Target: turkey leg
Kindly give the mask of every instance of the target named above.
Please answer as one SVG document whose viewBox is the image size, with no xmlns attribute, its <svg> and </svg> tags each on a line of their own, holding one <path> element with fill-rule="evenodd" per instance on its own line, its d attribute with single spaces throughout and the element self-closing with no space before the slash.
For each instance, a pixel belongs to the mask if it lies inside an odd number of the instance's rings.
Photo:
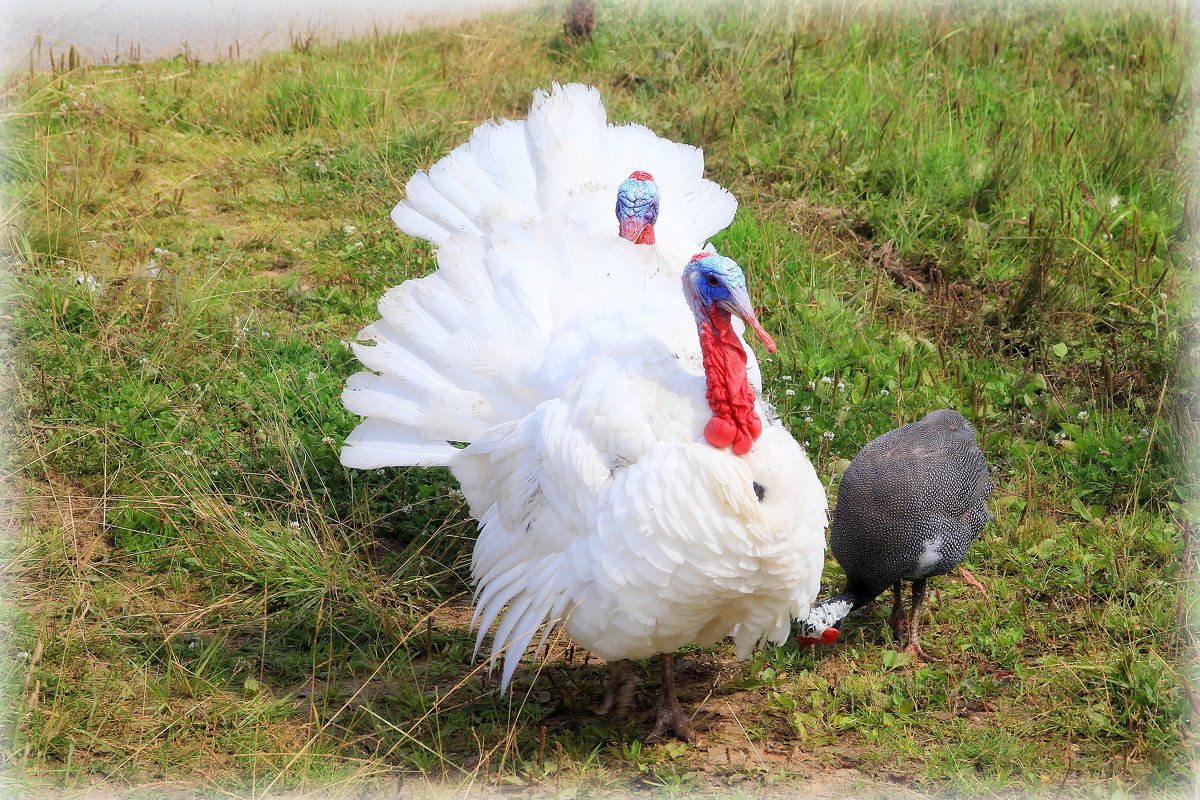
<svg viewBox="0 0 1200 800">
<path fill-rule="evenodd" d="M 608 674 L 606 682 L 606 693 L 601 705 L 595 712 L 599 715 L 606 715 L 615 709 L 617 719 L 623 719 L 627 716 L 632 703 L 633 692 L 635 687 L 632 662 L 628 658 L 608 663 Z"/>
<path fill-rule="evenodd" d="M 656 723 L 648 739 L 666 739 L 669 733 L 686 742 L 695 740 L 690 718 L 681 708 L 676 692 L 674 658 L 673 654 L 663 653 L 660 657 L 662 680 L 662 691 L 659 699 Z"/>
</svg>

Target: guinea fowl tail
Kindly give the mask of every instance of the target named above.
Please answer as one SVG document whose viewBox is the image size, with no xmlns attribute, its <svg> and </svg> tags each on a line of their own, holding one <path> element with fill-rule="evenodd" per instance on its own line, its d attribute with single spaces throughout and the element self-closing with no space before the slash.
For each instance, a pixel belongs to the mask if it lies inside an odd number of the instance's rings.
<svg viewBox="0 0 1200 800">
<path fill-rule="evenodd" d="M 366 417 L 347 439 L 340 458 L 346 467 L 447 466 L 462 443 L 471 443 L 488 428 L 525 416 L 547 397 L 536 376 L 543 356 L 565 318 L 588 305 L 596 280 L 624 278 L 626 288 L 636 287 L 668 265 L 652 246 L 634 256 L 611 248 L 630 245 L 619 238 L 614 209 L 617 187 L 635 170 L 648 170 L 658 179 L 664 210 L 656 225 L 660 237 L 685 242 L 688 255 L 733 219 L 737 201 L 719 185 L 703 178 L 703 158 L 699 149 L 663 139 L 639 125 L 609 125 L 597 89 L 573 83 L 535 94 L 528 120 L 488 122 L 476 129 L 468 142 L 407 182 L 407 196 L 391 213 L 400 229 L 436 246 L 438 270 L 389 290 L 379 303 L 381 319 L 363 329 L 352 349 L 368 370 L 349 377 L 342 398 L 348 410 Z"/>
</svg>

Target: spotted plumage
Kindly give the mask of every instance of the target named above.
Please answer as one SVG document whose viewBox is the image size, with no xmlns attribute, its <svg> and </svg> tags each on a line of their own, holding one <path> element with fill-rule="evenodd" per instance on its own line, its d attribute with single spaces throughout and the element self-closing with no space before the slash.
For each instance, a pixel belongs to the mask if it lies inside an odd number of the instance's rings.
<svg viewBox="0 0 1200 800">
<path fill-rule="evenodd" d="M 843 474 L 830 533 L 830 549 L 847 576 L 845 591 L 816 605 L 800 626 L 800 641 L 832 641 L 845 615 L 873 600 L 891 586 L 898 591 L 902 580 L 913 581 L 913 607 L 909 624 L 909 645 L 918 649 L 917 618 L 927 579 L 950 571 L 962 561 L 970 545 L 991 518 L 987 503 L 993 488 L 987 463 L 968 420 L 952 409 L 941 409 L 874 439 L 863 448 Z"/>
</svg>

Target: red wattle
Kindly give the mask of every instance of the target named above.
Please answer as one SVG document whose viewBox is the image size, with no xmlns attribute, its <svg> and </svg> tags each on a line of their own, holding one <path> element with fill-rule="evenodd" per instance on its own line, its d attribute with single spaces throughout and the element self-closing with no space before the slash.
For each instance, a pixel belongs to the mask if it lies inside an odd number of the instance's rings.
<svg viewBox="0 0 1200 800">
<path fill-rule="evenodd" d="M 711 308 L 699 324 L 699 335 L 707 381 L 706 397 L 713 415 L 704 428 L 705 439 L 714 447 L 721 448 L 732 445 L 734 454 L 745 455 L 762 432 L 762 422 L 755 409 L 755 397 L 746 373 L 747 356 L 731 325 L 729 312 L 719 308 Z"/>
<path fill-rule="evenodd" d="M 653 224 L 647 224 L 642 230 L 635 242 L 637 244 L 642 244 L 651 245 L 655 244 L 655 236 Z"/>
<path fill-rule="evenodd" d="M 738 431 L 735 425 L 729 420 L 715 415 L 707 423 L 704 430 L 704 437 L 711 445 L 719 449 L 733 444 L 737 438 Z"/>
</svg>

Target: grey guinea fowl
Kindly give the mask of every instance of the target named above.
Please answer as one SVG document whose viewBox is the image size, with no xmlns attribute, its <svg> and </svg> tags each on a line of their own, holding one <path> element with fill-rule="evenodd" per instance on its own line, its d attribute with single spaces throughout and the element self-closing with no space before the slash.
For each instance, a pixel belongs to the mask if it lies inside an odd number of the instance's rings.
<svg viewBox="0 0 1200 800">
<path fill-rule="evenodd" d="M 972 427 L 961 414 L 948 408 L 931 412 L 922 419 L 883 434 L 866 445 L 846 469 L 841 480 L 830 535 L 830 549 L 847 576 L 844 591 L 815 605 L 807 618 L 800 622 L 798 640 L 803 644 L 836 641 L 839 623 L 852 611 L 872 601 L 892 585 L 896 592 L 891 626 L 899 642 L 903 626 L 902 580 L 913 581 L 906 651 L 920 654 L 918 620 L 927 578 L 949 572 L 964 559 L 969 546 L 992 517 L 986 504 L 995 486 Z"/>
</svg>

